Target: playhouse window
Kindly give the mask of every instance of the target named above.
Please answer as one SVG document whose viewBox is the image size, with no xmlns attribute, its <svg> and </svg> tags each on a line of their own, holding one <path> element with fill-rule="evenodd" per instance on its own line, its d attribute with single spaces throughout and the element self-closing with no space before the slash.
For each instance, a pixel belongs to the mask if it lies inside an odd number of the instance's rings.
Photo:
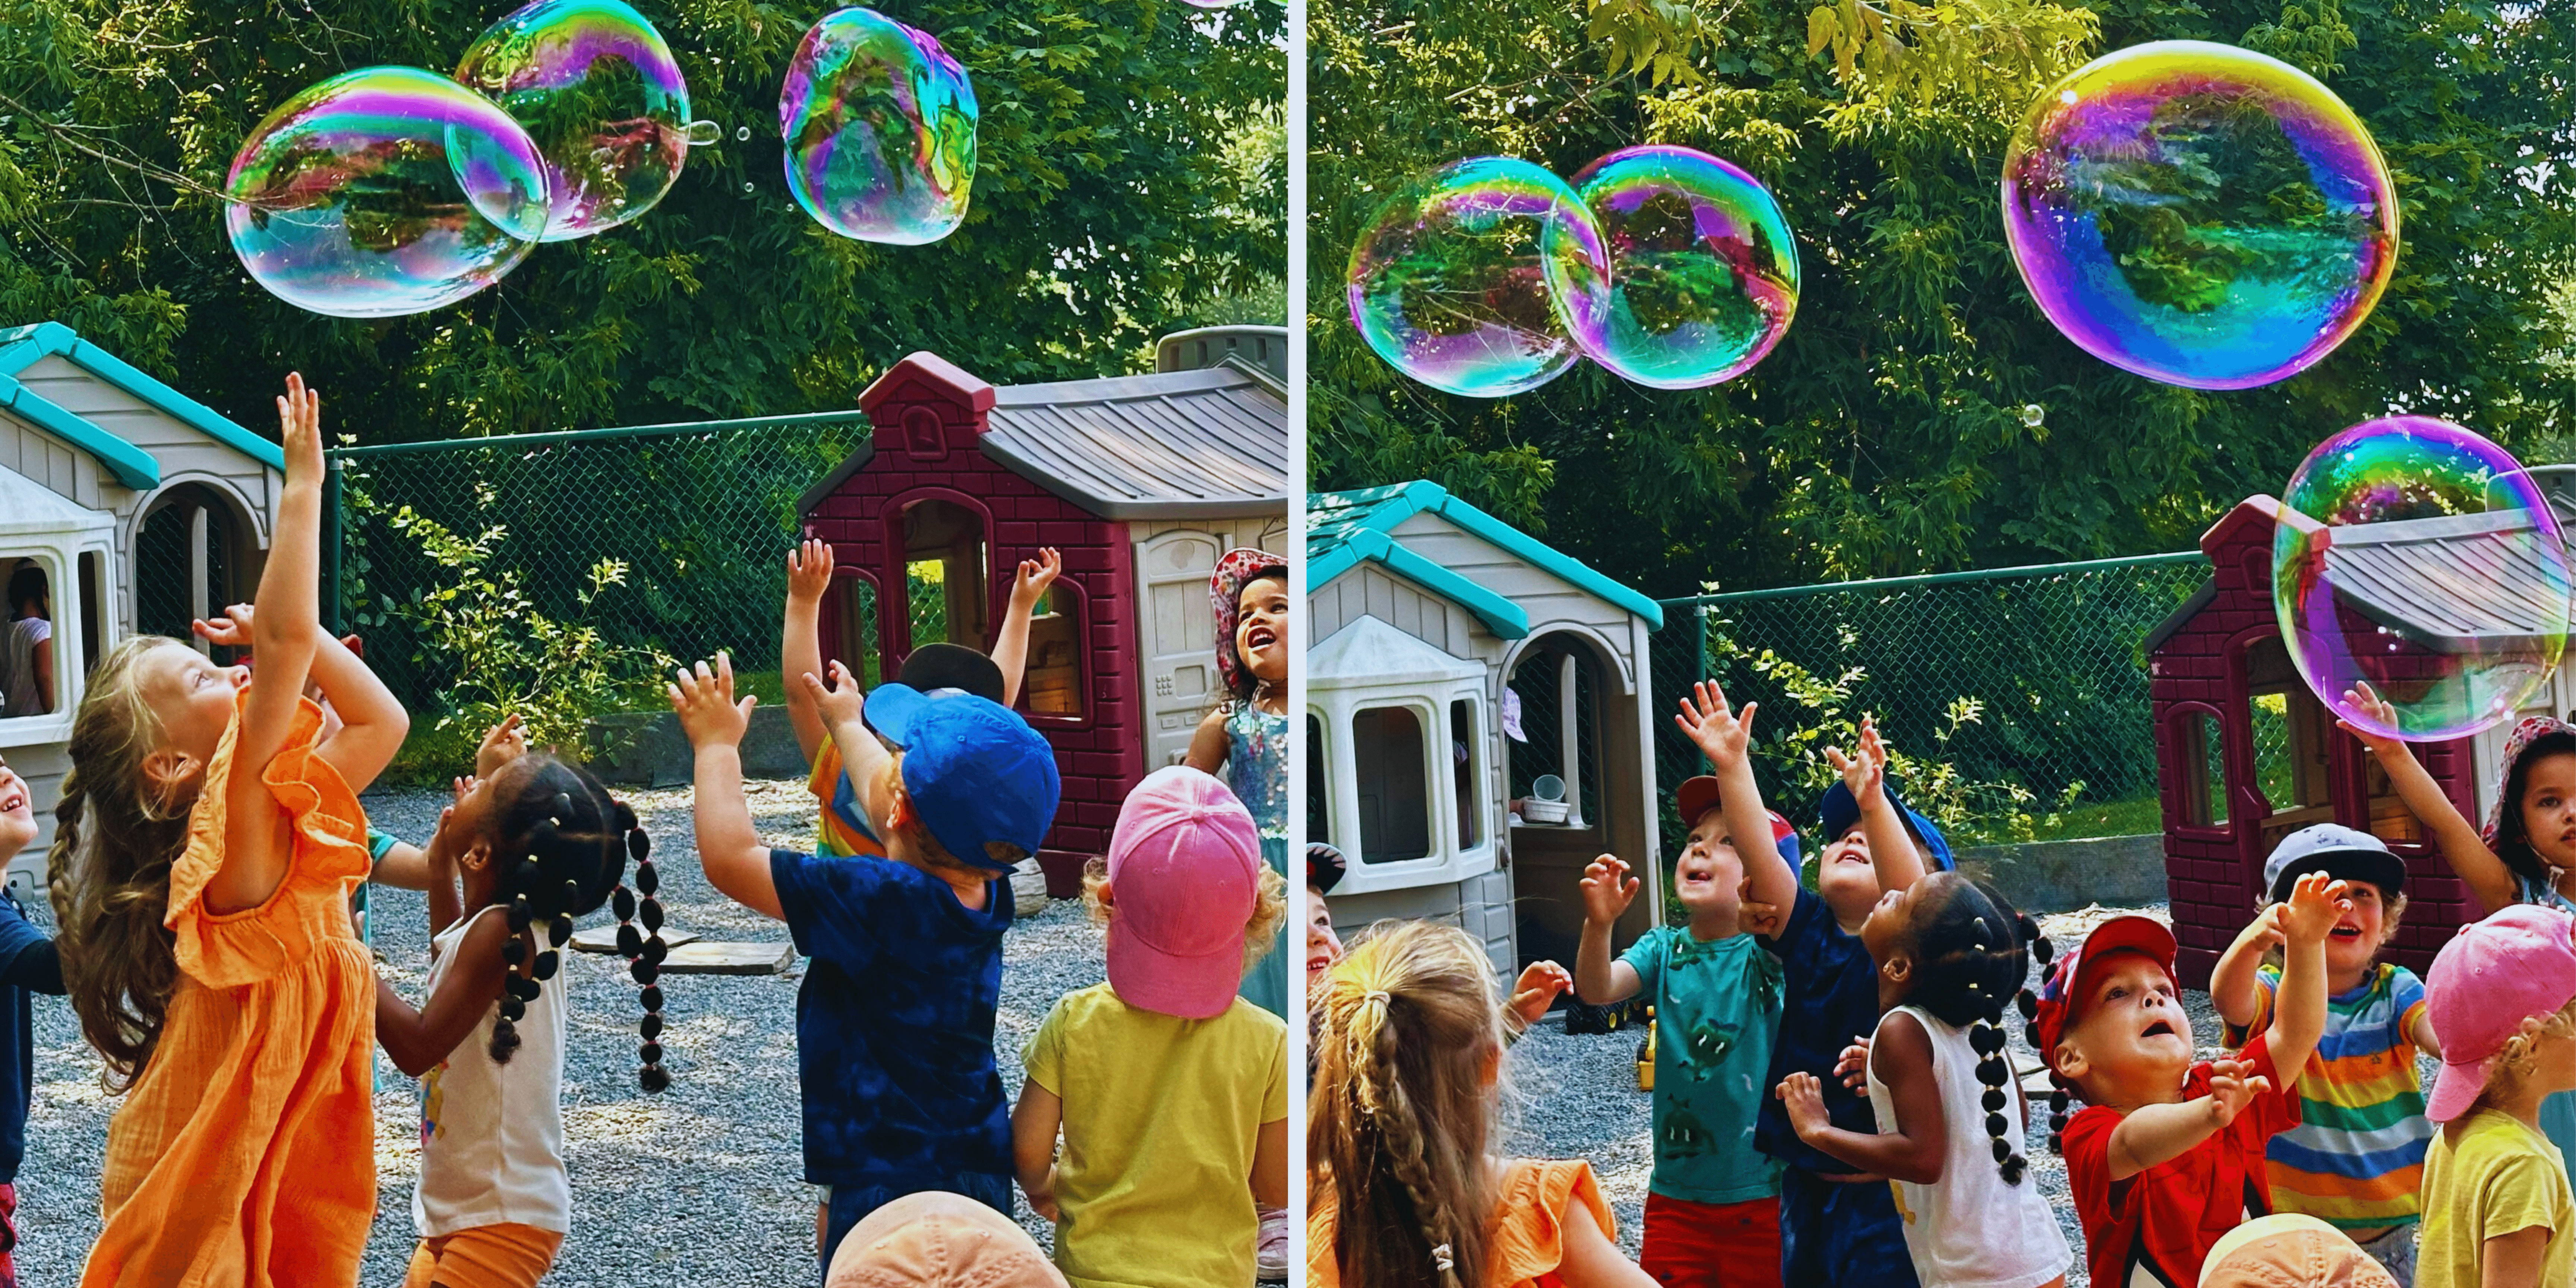
<svg viewBox="0 0 2576 1288">
<path fill-rule="evenodd" d="M 1367 863 L 1401 862 L 1426 858 L 1432 853 L 1432 819 L 1425 763 L 1425 733 L 1420 715 L 1408 706 L 1363 708 L 1351 719 L 1355 775 L 1359 790 L 1361 861 Z"/>
<path fill-rule="evenodd" d="M 1079 590 L 1063 580 L 1052 586 L 1031 620 L 1023 672 L 1025 707 L 1030 714 L 1081 718 L 1085 706 L 1081 664 L 1083 633 Z"/>
<path fill-rule="evenodd" d="M 1483 746 L 1477 722 L 1477 702 L 1460 698 L 1450 703 L 1450 720 L 1455 776 L 1455 801 L 1458 823 L 1458 845 L 1461 850 L 1470 849 L 1482 842 L 1477 790 L 1480 780 L 1480 750 Z"/>
<path fill-rule="evenodd" d="M 231 663 L 233 650 L 212 648 L 191 636 L 191 620 L 211 617 L 230 604 L 249 600 L 248 585 L 235 583 L 249 571 L 241 567 L 241 534 L 230 507 L 208 488 L 191 484 L 173 487 L 158 498 L 134 537 L 136 626 L 139 631 L 190 641 L 220 662 Z"/>
<path fill-rule="evenodd" d="M 2185 712 L 2174 727 L 2175 768 L 2181 817 L 2180 823 L 2199 827 L 2220 827 L 2228 823 L 2223 734 L 2217 716 L 2206 711 Z"/>
<path fill-rule="evenodd" d="M 1332 836 L 1323 723 L 1319 716 L 1309 713 L 1305 719 L 1306 779 L 1306 835 L 1310 840 L 1330 842 Z"/>
<path fill-rule="evenodd" d="M 974 510 L 945 500 L 929 499 L 906 506 L 903 512 L 903 560 L 910 648 L 941 641 L 989 652 L 991 644 L 986 574 L 989 560 L 982 516 Z"/>
<path fill-rule="evenodd" d="M 1531 648 L 1515 666 L 1509 688 L 1518 695 L 1524 741 L 1509 747 L 1508 767 L 1513 798 L 1529 797 L 1538 778 L 1553 774 L 1565 783 L 1565 800 L 1572 806 L 1565 825 L 1583 827 L 1596 812 L 1602 772 L 1599 750 L 1598 679 L 1595 660 L 1586 649 L 1559 639 Z"/>
<path fill-rule="evenodd" d="M 84 676 L 94 670 L 98 663 L 106 635 L 101 617 L 101 607 L 105 601 L 103 593 L 105 551 L 87 550 L 78 555 L 78 601 L 82 631 Z"/>
<path fill-rule="evenodd" d="M 0 718 L 42 717 L 66 712 L 71 689 L 69 664 L 59 649 L 66 636 L 60 629 L 64 609 L 74 607 L 56 560 L 30 551 L 0 552 L 0 589 L 5 589 L 6 606 L 0 606 Z"/>
</svg>

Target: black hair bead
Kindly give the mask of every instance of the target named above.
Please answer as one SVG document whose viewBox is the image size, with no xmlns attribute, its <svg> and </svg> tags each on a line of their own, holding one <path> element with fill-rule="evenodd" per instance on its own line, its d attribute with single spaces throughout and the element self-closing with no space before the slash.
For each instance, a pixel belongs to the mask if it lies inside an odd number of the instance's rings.
<svg viewBox="0 0 2576 1288">
<path fill-rule="evenodd" d="M 2000 1113 L 2007 1103 L 2004 1091 L 1998 1087 L 1989 1087 L 1984 1092 L 1981 1100 L 1982 1108 L 1991 1114 Z"/>
<path fill-rule="evenodd" d="M 651 960 L 640 957 L 630 964 L 630 975 L 638 985 L 650 985 L 655 983 L 658 977 L 658 964 Z"/>
<path fill-rule="evenodd" d="M 2023 990 L 2016 998 L 2016 1006 L 2026 1020 L 2035 1020 L 2038 1007 L 2038 998 L 2027 990 Z"/>
<path fill-rule="evenodd" d="M 639 864 L 649 861 L 650 846 L 648 836 L 641 828 L 630 824 L 626 837 L 626 847 L 631 858 Z"/>
<path fill-rule="evenodd" d="M 657 985 L 649 985 L 642 990 L 640 998 L 641 1005 L 647 1012 L 658 1012 L 664 1009 L 664 996 Z"/>
<path fill-rule="evenodd" d="M 648 933 L 659 933 L 664 923 L 663 910 L 657 901 L 647 901 L 643 905 L 641 911 L 641 920 Z"/>
<path fill-rule="evenodd" d="M 552 850 L 561 836 L 561 826 L 557 818 L 540 818 L 530 829 L 528 837 L 531 850 Z"/>
<path fill-rule="evenodd" d="M 566 908 L 577 907 L 582 901 L 582 892 L 579 880 L 567 877 L 563 882 L 560 894 L 561 906 Z"/>
<path fill-rule="evenodd" d="M 1993 1155 L 1996 1163 L 2002 1165 L 2008 1164 L 2012 1158 L 2009 1142 L 1999 1137 L 1991 1142 Z"/>
<path fill-rule="evenodd" d="M 640 1036 L 648 1041 L 659 1039 L 664 1027 L 663 1018 L 657 1013 L 648 1012 L 643 1018 L 640 1025 Z"/>
<path fill-rule="evenodd" d="M 514 1024 L 525 1017 L 525 1005 L 515 996 L 502 998 L 499 1007 L 500 1018 L 505 1022 Z"/>
<path fill-rule="evenodd" d="M 518 933 L 526 933 L 532 922 L 532 913 L 526 896 L 523 892 L 512 899 L 506 915 L 511 929 Z"/>
<path fill-rule="evenodd" d="M 650 862 L 639 862 L 635 875 L 635 885 L 639 894 L 648 899 L 658 892 L 658 873 Z"/>
<path fill-rule="evenodd" d="M 552 978 L 557 972 L 561 958 L 559 953 L 550 951 L 539 954 L 531 972 L 534 980 L 541 982 Z"/>
<path fill-rule="evenodd" d="M 624 884 L 619 884 L 612 893 L 612 910 L 617 919 L 622 922 L 633 920 L 636 913 L 636 898 Z"/>
<path fill-rule="evenodd" d="M 501 951 L 503 960 L 509 966 L 514 968 L 520 966 L 526 960 L 527 948 L 525 941 L 518 937 L 514 936 L 504 941 Z"/>
<path fill-rule="evenodd" d="M 513 888 L 523 890 L 534 888 L 541 875 L 541 868 L 537 860 L 532 857 L 520 860 L 511 870 L 511 883 Z"/>
<path fill-rule="evenodd" d="M 2043 1045 L 2041 1029 L 2034 1021 L 2025 1027 L 2025 1037 L 2028 1044 L 2036 1050 Z"/>
<path fill-rule="evenodd" d="M 559 821 L 574 814 L 574 803 L 569 793 L 559 791 L 555 797 L 553 805 L 554 818 Z"/>
<path fill-rule="evenodd" d="M 2070 1099 L 2067 1093 L 2062 1088 L 2051 1091 L 2049 1102 L 2052 1112 L 2062 1116 L 2070 1106 Z"/>
<path fill-rule="evenodd" d="M 2006 1137 L 2009 1129 L 2006 1119 L 1999 1113 L 1990 1113 L 1986 1117 L 1986 1126 L 1990 1136 L 1998 1138 L 1998 1144 L 2002 1143 L 2000 1138 Z"/>
<path fill-rule="evenodd" d="M 670 1074 L 659 1065 L 644 1067 L 639 1074 L 639 1082 L 645 1092 L 657 1094 L 667 1089 L 671 1081 Z"/>
<path fill-rule="evenodd" d="M 666 959 L 668 951 L 666 943 L 658 934 L 643 943 L 641 955 L 642 959 L 658 966 Z"/>
<path fill-rule="evenodd" d="M 561 948 L 569 941 L 573 933 L 573 918 L 567 913 L 558 913 L 549 926 L 548 938 L 554 947 Z"/>
<path fill-rule="evenodd" d="M 662 1060 L 663 1051 L 661 1045 L 654 1041 L 646 1041 L 638 1047 L 639 1060 L 646 1065 L 658 1064 Z"/>
<path fill-rule="evenodd" d="M 1976 1071 L 1981 1081 L 1991 1085 L 2000 1085 L 2009 1078 L 2009 1071 L 1999 1057 L 1989 1056 L 1978 1063 Z"/>
<path fill-rule="evenodd" d="M 616 947 L 620 955 L 630 959 L 636 958 L 642 954 L 644 946 L 642 936 L 633 924 L 621 922 L 616 930 Z"/>
</svg>

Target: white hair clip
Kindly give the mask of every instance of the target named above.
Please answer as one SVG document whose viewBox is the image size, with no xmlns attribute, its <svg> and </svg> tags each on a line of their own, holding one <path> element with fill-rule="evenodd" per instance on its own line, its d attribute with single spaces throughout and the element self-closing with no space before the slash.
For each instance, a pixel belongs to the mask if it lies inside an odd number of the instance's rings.
<svg viewBox="0 0 2576 1288">
<path fill-rule="evenodd" d="M 1451 1246 L 1445 1243 L 1432 1248 L 1432 1257 L 1436 1270 L 1446 1273 L 1454 1270 L 1454 1261 Z"/>
</svg>

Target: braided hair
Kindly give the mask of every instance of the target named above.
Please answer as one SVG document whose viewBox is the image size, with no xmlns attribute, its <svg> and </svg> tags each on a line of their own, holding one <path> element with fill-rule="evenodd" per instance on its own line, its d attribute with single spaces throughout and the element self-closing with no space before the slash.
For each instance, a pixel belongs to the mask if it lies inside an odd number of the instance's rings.
<svg viewBox="0 0 2576 1288">
<path fill-rule="evenodd" d="M 671 1077 L 661 1064 L 662 996 L 656 981 L 668 949 L 660 933 L 664 915 L 655 897 L 659 878 L 649 859 L 649 839 L 631 807 L 618 799 L 587 768 L 541 753 L 526 754 L 509 796 L 496 807 L 493 858 L 500 875 L 495 901 L 505 907 L 512 936 L 503 943 L 503 994 L 488 1051 L 495 1064 L 507 1064 L 522 1042 L 515 1027 L 560 967 L 560 952 L 572 936 L 574 918 L 595 911 L 613 899 L 618 920 L 617 947 L 643 991 L 639 1082 L 647 1093 L 667 1089 Z M 634 891 L 623 881 L 628 858 L 635 860 Z M 543 941 L 529 962 L 530 948 L 542 921 Z M 633 924 L 640 912 L 643 932 Z"/>
<path fill-rule="evenodd" d="M 2055 1068 L 2042 1042 L 2042 1034 L 2037 1021 L 2039 998 L 2026 987 L 2017 997 L 2017 1005 L 2026 1022 L 2026 1040 L 2050 1066 L 2051 1093 L 2049 1099 L 2050 1148 L 2052 1153 L 2063 1155 L 2062 1133 L 2067 1123 L 2071 1101 L 2068 1082 Z M 2038 933 L 2037 925 L 2025 916 L 2021 920 L 2040 974 L 2044 978 L 2050 970 L 2054 953 L 2052 945 Z"/>
<path fill-rule="evenodd" d="M 2027 1169 L 2027 1159 L 2013 1150 L 2006 1112 L 2012 1102 L 2004 1013 L 2007 997 L 2032 997 L 2025 986 L 2032 959 L 2028 945 L 2039 937 L 2035 923 L 2015 911 L 1992 886 L 1948 874 L 1933 875 L 1948 890 L 1917 902 L 1910 935 L 1916 963 L 1908 1001 L 1950 1025 L 1966 1029 L 1970 1046 L 1977 1055 L 1976 1075 L 1985 1088 L 1981 1101 L 1995 1162 L 2007 1184 L 2020 1185 Z"/>
</svg>

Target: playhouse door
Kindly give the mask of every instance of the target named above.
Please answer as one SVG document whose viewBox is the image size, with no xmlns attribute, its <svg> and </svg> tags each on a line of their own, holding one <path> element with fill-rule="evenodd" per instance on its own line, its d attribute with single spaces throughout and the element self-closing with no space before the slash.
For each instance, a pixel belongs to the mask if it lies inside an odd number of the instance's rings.
<svg viewBox="0 0 2576 1288">
<path fill-rule="evenodd" d="M 1201 718 L 1221 697 L 1222 681 L 1215 662 L 1213 614 L 1208 583 L 1222 549 L 1213 534 L 1174 530 L 1139 543 L 1135 559 L 1142 609 L 1138 615 L 1147 735 L 1146 764 L 1149 769 L 1179 763 Z"/>
</svg>

